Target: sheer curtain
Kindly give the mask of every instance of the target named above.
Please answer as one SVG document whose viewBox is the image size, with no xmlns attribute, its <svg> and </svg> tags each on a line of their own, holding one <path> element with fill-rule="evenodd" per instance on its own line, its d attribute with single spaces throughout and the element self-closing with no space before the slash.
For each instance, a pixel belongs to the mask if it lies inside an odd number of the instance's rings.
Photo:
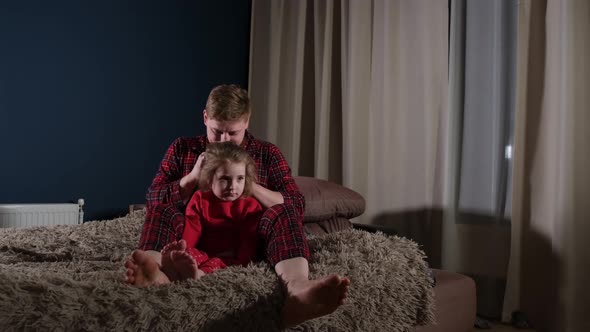
<svg viewBox="0 0 590 332">
<path fill-rule="evenodd" d="M 590 206 L 587 201 L 590 196 L 590 100 L 590 3 L 584 0 L 544 1 L 521 1 L 519 12 L 517 102 L 515 141 L 514 178 L 512 226 L 512 243 L 507 287 L 504 306 L 504 319 L 508 320 L 512 312 L 519 309 L 526 313 L 538 331 L 590 331 L 590 321 L 587 316 L 587 309 L 590 305 L 590 288 L 587 281 L 590 270 L 590 253 L 586 244 L 590 235 Z"/>
<path fill-rule="evenodd" d="M 424 210 L 427 220 L 435 211 L 443 211 L 442 244 L 428 253 L 443 255 L 437 266 L 472 275 L 478 282 L 478 308 L 508 320 L 517 308 L 528 314 L 539 331 L 558 331 L 565 326 L 568 331 L 583 331 L 589 293 L 582 280 L 590 272 L 588 251 L 583 244 L 589 236 L 590 158 L 588 126 L 590 3 L 584 0 L 452 1 L 450 26 L 448 1 L 419 0 L 325 1 L 253 0 L 249 89 L 253 105 L 251 129 L 255 135 L 279 145 L 296 174 L 319 177 L 341 183 L 361 193 L 367 200 L 367 212 L 356 222 L 377 223 L 399 212 Z M 511 144 L 504 134 L 513 124 L 497 115 L 515 104 L 512 191 L 508 185 L 510 173 L 502 170 L 506 146 Z M 504 306 L 498 298 L 510 257 Z M 489 135 L 488 144 L 474 146 L 470 137 L 480 138 Z M 486 291 L 485 284 L 501 285 L 500 291 Z M 512 204 L 511 223 L 506 222 L 503 211 L 509 209 Z M 502 56 L 514 54 L 513 68 Z M 489 127 L 478 127 L 478 119 Z"/>
<path fill-rule="evenodd" d="M 512 120 L 514 109 L 515 88 L 517 0 L 494 1 L 452 0 L 450 9 L 449 96 L 449 142 L 444 152 L 450 161 L 444 176 L 446 195 L 442 245 L 442 267 L 469 275 L 475 280 L 477 288 L 477 311 L 479 315 L 495 318 L 501 316 L 510 246 L 510 229 L 508 200 L 510 183 L 510 152 Z"/>
<path fill-rule="evenodd" d="M 286 156 L 295 174 L 319 177 L 341 183 L 361 193 L 367 200 L 367 212 L 357 221 L 369 223 L 379 215 L 393 211 L 442 205 L 443 188 L 440 181 L 446 160 L 440 150 L 445 145 L 447 113 L 448 10 L 446 1 L 379 1 L 284 1 L 254 0 L 252 8 L 251 61 L 249 88 L 253 105 L 251 128 L 254 134 L 277 144 Z"/>
</svg>

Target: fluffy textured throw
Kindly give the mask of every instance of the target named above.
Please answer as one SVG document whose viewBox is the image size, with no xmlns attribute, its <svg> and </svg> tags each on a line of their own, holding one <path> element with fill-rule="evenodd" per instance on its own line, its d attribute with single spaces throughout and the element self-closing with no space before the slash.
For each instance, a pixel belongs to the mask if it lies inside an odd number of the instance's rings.
<svg viewBox="0 0 590 332">
<path fill-rule="evenodd" d="M 230 267 L 199 279 L 146 288 L 138 288 L 125 284 L 123 262 L 136 245 L 145 213 L 138 211 L 114 220 L 89 222 L 82 225 L 58 226 L 0 230 L 0 330 L 85 331 L 107 330 L 112 331 L 177 331 L 181 330 L 204 331 L 278 331 L 281 306 L 284 298 L 283 289 L 274 271 L 264 262 L 252 264 L 247 267 Z M 336 273 L 349 277 L 352 282 L 347 302 L 333 314 L 312 320 L 288 330 L 291 331 L 409 331 L 416 325 L 425 325 L 433 322 L 433 295 L 423 254 L 415 243 L 407 239 L 355 230 L 350 230 L 310 239 L 312 255 L 310 267 L 312 278 Z"/>
</svg>

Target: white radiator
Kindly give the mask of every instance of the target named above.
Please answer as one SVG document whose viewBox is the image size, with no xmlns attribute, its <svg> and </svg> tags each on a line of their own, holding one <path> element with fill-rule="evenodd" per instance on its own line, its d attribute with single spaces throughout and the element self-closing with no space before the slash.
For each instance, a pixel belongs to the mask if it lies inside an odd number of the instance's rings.
<svg viewBox="0 0 590 332">
<path fill-rule="evenodd" d="M 19 227 L 17 228 L 39 226 L 74 224 L 79 224 L 83 223 L 83 211 L 84 199 L 79 199 L 77 204 L 0 204 L 0 228 Z"/>
</svg>

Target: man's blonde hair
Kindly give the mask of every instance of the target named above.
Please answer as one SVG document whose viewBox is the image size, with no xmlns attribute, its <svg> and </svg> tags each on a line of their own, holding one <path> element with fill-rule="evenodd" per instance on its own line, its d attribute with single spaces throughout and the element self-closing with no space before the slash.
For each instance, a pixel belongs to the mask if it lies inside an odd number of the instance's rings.
<svg viewBox="0 0 590 332">
<path fill-rule="evenodd" d="M 220 166 L 230 163 L 245 163 L 245 182 L 243 196 L 249 196 L 251 193 L 252 183 L 255 183 L 257 179 L 256 172 L 256 167 L 255 163 L 246 150 L 231 142 L 227 141 L 228 142 L 208 143 L 206 150 L 205 162 L 200 173 L 199 188 L 206 190 L 210 188 L 216 171 Z"/>
<path fill-rule="evenodd" d="M 220 85 L 213 88 L 209 95 L 206 106 L 206 111 L 207 117 L 220 121 L 233 121 L 243 119 L 251 114 L 250 101 L 247 91 L 236 85 Z"/>
</svg>

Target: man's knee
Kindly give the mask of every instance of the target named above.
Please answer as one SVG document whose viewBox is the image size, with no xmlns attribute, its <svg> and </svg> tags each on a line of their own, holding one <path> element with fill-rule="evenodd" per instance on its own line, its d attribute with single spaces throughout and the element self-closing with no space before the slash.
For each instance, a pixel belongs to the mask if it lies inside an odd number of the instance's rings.
<svg viewBox="0 0 590 332">
<path fill-rule="evenodd" d="M 180 239 L 184 230 L 184 214 L 178 208 L 173 205 L 157 205 L 147 210 L 145 222 L 140 240 L 140 248 L 146 250 L 146 249 L 155 250 L 161 250 L 163 246 L 173 241 Z"/>
<path fill-rule="evenodd" d="M 299 214 L 295 208 L 295 207 L 289 204 L 278 204 L 273 206 L 272 206 L 265 211 L 262 216 L 261 222 L 268 222 L 273 224 L 280 220 L 286 220 L 301 223 L 303 218 Z"/>
<path fill-rule="evenodd" d="M 265 240 L 269 241 L 276 237 L 287 236 L 294 236 L 300 233 L 303 233 L 303 226 L 302 224 L 303 218 L 292 205 L 278 204 L 267 209 L 263 214 L 260 220 L 258 228 L 258 232 Z"/>
</svg>

